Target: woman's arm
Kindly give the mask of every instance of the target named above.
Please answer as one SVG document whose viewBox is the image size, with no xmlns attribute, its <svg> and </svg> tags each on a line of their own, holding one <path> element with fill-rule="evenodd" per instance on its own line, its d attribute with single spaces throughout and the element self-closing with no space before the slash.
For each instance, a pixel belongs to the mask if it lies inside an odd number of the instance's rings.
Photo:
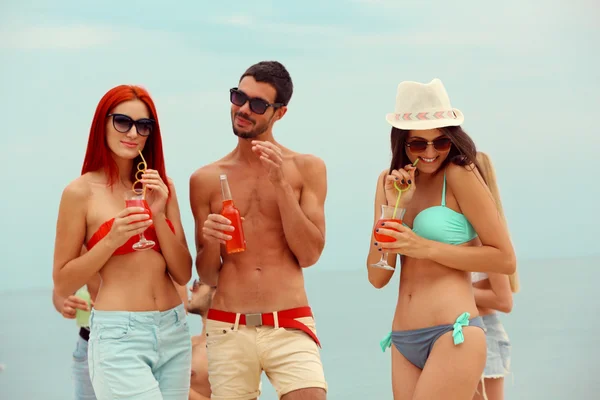
<svg viewBox="0 0 600 400">
<path fill-rule="evenodd" d="M 381 205 L 387 205 L 386 196 L 384 190 L 384 178 L 388 175 L 388 171 L 384 170 L 379 176 L 377 181 L 374 208 L 374 217 L 373 228 L 371 230 L 369 250 L 367 258 L 368 280 L 376 288 L 382 288 L 387 285 L 393 275 L 394 271 L 392 271 L 370 266 L 380 260 L 382 253 L 375 244 L 376 242 L 373 231 L 377 222 L 381 216 Z M 397 257 L 395 253 L 388 253 L 388 264 L 392 267 L 396 268 Z"/>
<path fill-rule="evenodd" d="M 65 316 L 64 309 L 66 300 L 70 299 L 75 302 L 79 302 L 80 299 L 82 306 L 84 301 L 73 295 L 66 298 L 58 295 L 53 288 L 52 297 L 53 304 L 57 312 Z M 99 289 L 101 278 L 97 273 L 86 285 L 91 297 L 92 303 L 94 302 Z M 86 253 L 87 251 L 86 247 L 82 245 L 80 256 Z"/>
<path fill-rule="evenodd" d="M 505 224 L 495 205 L 493 198 L 477 169 L 473 166 L 465 167 L 449 164 L 446 173 L 447 181 L 458 203 L 462 213 L 473 226 L 481 241 L 482 246 L 457 246 L 428 240 L 428 258 L 448 267 L 465 271 L 494 272 L 502 274 L 513 274 L 516 269 L 516 256 Z"/>
<path fill-rule="evenodd" d="M 174 184 L 169 178 L 168 180 L 169 191 L 171 196 L 166 206 L 166 215 L 161 215 L 153 216 L 153 220 L 160 245 L 162 253 L 166 261 L 168 272 L 176 283 L 180 285 L 186 285 L 191 278 L 192 259 L 187 244 L 180 216 L 180 211 Z M 175 233 L 174 235 L 166 221 L 167 217 L 173 225 Z"/>
<path fill-rule="evenodd" d="M 92 302 L 95 302 L 98 293 L 102 282 L 101 279 L 100 275 L 98 272 L 91 280 L 87 282 L 86 286 L 91 298 Z"/>
<path fill-rule="evenodd" d="M 55 310 L 60 314 L 64 313 L 63 312 L 63 307 L 65 300 L 65 298 L 58 295 L 55 290 L 53 290 L 52 295 L 52 300 Z"/>
<path fill-rule="evenodd" d="M 484 289 L 476 287 L 473 288 L 476 305 L 479 307 L 492 309 L 506 313 L 512 312 L 513 300 L 512 292 L 508 276 L 506 275 L 494 273 L 489 273 L 488 277 L 490 284 L 490 289 Z"/>
<path fill-rule="evenodd" d="M 101 240 L 89 251 L 80 256 L 86 233 L 86 224 L 87 202 L 89 195 L 89 190 L 86 182 L 80 177 L 64 189 L 60 203 L 58 216 L 55 242 L 53 271 L 54 289 L 58 297 L 66 298 L 83 286 L 98 273 L 108 260 L 117 247 L 105 237 Z"/>
<path fill-rule="evenodd" d="M 188 303 L 188 298 L 187 289 L 185 285 L 180 285 L 175 282 L 171 276 L 172 280 L 176 290 L 183 304 L 186 308 L 187 311 L 187 307 Z"/>
</svg>

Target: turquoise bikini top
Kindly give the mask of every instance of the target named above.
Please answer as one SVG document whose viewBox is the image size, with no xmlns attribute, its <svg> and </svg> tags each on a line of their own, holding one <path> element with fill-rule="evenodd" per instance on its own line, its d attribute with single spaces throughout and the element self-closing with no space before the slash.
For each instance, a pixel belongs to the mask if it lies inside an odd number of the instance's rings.
<svg viewBox="0 0 600 400">
<path fill-rule="evenodd" d="M 444 171 L 444 177 L 442 193 L 441 205 L 427 208 L 418 213 L 413 222 L 413 232 L 423 238 L 453 245 L 457 245 L 465 243 L 478 236 L 473 227 L 464 215 L 446 207 L 446 175 Z"/>
</svg>

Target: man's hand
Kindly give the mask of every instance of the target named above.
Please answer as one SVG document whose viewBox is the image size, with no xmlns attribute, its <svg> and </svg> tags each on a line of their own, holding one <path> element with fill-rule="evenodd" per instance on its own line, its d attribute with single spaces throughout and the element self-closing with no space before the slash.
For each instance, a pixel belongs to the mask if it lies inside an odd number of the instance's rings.
<svg viewBox="0 0 600 400">
<path fill-rule="evenodd" d="M 265 141 L 257 141 L 255 139 L 252 143 L 252 151 L 259 156 L 263 166 L 267 169 L 269 180 L 274 184 L 280 184 L 283 180 L 283 176 L 282 165 L 283 161 L 281 149 L 271 142 Z"/>
<path fill-rule="evenodd" d="M 70 319 L 74 319 L 76 316 L 76 310 L 78 309 L 86 311 L 90 311 L 90 307 L 88 305 L 86 301 L 74 295 L 71 295 L 65 299 L 62 309 L 62 314 L 64 318 Z M 93 301 L 92 304 L 93 307 Z"/>
</svg>

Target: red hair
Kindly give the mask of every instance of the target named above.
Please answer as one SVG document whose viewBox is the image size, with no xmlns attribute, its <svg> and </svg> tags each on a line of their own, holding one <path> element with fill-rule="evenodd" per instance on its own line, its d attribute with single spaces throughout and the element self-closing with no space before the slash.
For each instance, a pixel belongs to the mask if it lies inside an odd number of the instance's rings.
<svg viewBox="0 0 600 400">
<path fill-rule="evenodd" d="M 168 186 L 164 160 L 160 128 L 158 117 L 154 103 L 148 92 L 142 87 L 131 85 L 120 85 L 109 90 L 101 99 L 96 109 L 92 123 L 86 152 L 81 174 L 96 171 L 103 169 L 108 179 L 109 187 L 119 181 L 119 173 L 117 165 L 111 155 L 111 151 L 106 140 L 106 122 L 107 116 L 115 107 L 124 102 L 137 99 L 143 102 L 147 107 L 150 113 L 150 117 L 156 121 L 155 128 L 147 139 L 142 153 L 148 167 L 157 171 L 163 180 Z M 137 169 L 137 164 L 143 160 L 138 156 L 134 160 L 130 178 L 135 182 L 135 173 Z"/>
</svg>

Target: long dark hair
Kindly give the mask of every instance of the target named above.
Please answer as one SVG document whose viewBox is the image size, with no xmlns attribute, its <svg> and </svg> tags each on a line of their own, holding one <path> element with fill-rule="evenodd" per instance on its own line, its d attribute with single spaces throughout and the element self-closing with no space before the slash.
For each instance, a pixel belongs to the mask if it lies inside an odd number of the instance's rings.
<svg viewBox="0 0 600 400">
<path fill-rule="evenodd" d="M 473 165 L 480 171 L 481 169 L 476 158 L 477 152 L 475 144 L 466 132 L 459 126 L 451 126 L 439 128 L 440 135 L 445 135 L 451 140 L 452 144 L 448 155 L 440 167 L 439 171 L 444 170 L 447 165 L 451 163 L 461 166 L 466 166 Z M 406 153 L 406 140 L 410 131 L 392 127 L 391 132 L 391 142 L 392 158 L 389 173 L 393 170 L 404 168 L 410 161 Z"/>
</svg>

